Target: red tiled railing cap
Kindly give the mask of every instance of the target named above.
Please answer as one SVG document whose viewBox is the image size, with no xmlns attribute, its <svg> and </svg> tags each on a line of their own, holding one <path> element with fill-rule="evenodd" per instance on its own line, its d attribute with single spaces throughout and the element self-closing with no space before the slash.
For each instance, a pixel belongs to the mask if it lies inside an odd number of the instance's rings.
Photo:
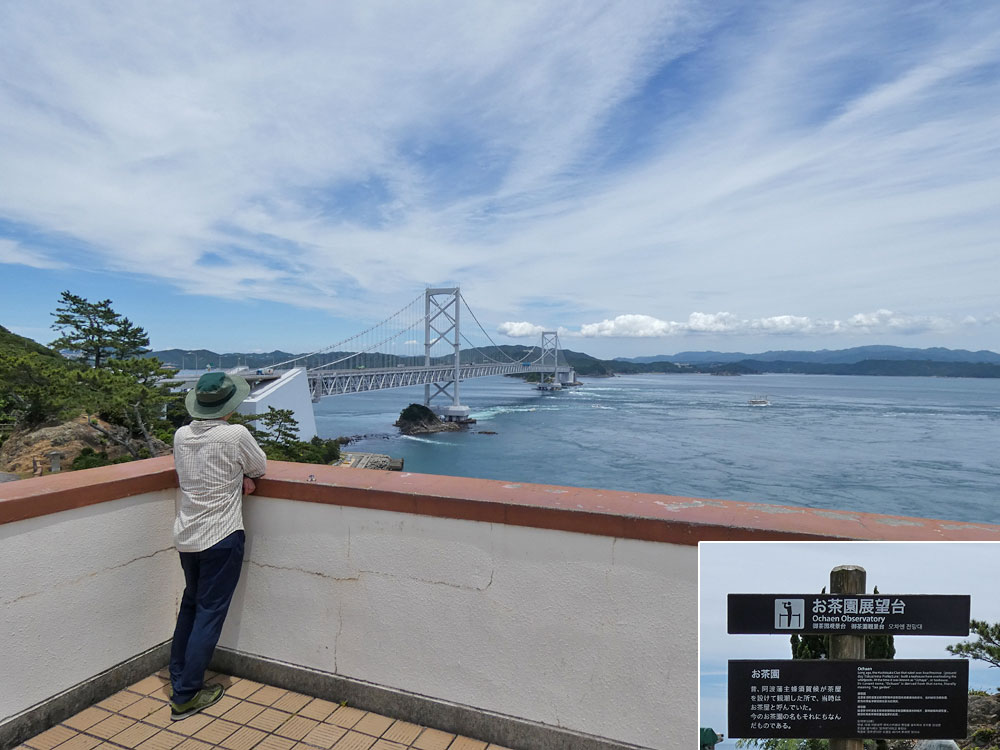
<svg viewBox="0 0 1000 750">
<path fill-rule="evenodd" d="M 329 504 L 682 544 L 714 540 L 862 539 L 867 540 L 1000 540 L 1000 526 L 894 516 L 582 488 L 346 468 L 272 461 L 265 477 L 258 480 L 257 496 Z M 171 456 L 0 484 L 0 524 L 178 486 Z"/>
</svg>

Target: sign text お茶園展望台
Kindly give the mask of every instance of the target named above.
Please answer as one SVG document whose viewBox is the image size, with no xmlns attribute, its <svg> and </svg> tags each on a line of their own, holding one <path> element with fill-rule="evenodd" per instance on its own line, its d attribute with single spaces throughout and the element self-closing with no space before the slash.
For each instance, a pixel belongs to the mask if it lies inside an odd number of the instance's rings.
<svg viewBox="0 0 1000 750">
<path fill-rule="evenodd" d="M 879 633 L 902 635 L 969 635 L 970 595 L 832 594 L 728 594 L 728 633 L 733 634 L 808 633 L 861 635 Z"/>
</svg>

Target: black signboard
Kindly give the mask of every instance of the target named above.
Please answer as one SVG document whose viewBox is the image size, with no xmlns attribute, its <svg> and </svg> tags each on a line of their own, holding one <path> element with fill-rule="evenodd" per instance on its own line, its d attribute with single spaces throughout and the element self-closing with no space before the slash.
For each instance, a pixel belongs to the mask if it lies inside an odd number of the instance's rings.
<svg viewBox="0 0 1000 750">
<path fill-rule="evenodd" d="M 968 688 L 968 661 L 964 659 L 948 660 L 729 660 L 729 736 L 739 738 L 880 738 L 947 739 L 964 738 L 967 732 Z"/>
<path fill-rule="evenodd" d="M 829 595 L 797 594 L 728 594 L 728 633 L 734 634 L 812 633 L 819 634 L 849 634 L 860 635 L 876 633 L 903 635 L 969 635 L 970 595 L 843 594 Z"/>
</svg>

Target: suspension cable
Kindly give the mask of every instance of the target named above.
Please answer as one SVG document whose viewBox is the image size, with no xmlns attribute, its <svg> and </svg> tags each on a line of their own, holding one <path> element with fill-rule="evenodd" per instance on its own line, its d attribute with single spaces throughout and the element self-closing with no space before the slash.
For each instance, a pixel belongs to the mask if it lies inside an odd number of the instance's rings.
<svg viewBox="0 0 1000 750">
<path fill-rule="evenodd" d="M 392 315 L 364 330 L 352 336 L 337 343 L 327 346 L 305 355 L 300 355 L 285 361 L 270 366 L 274 368 L 312 356 L 333 350 L 361 337 L 381 326 L 398 317 L 414 305 L 418 301 L 423 298 L 424 294 L 420 293 L 416 298 Z M 403 330 L 408 330 L 415 326 L 411 326 Z M 311 369 L 317 369 L 323 366 L 318 366 Z M 337 361 L 344 361 L 348 357 Z M 356 352 L 350 356 L 355 356 Z"/>
<path fill-rule="evenodd" d="M 465 305 L 466 309 L 472 316 L 477 325 L 493 346 L 511 362 L 516 364 L 519 360 L 512 358 L 497 345 L 486 331 L 465 299 L 463 294 L 459 293 L 462 301 Z"/>
</svg>

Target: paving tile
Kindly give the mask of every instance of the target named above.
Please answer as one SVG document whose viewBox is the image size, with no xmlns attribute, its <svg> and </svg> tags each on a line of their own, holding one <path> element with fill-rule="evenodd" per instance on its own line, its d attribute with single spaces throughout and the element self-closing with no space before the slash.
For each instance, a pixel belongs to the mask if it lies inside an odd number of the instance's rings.
<svg viewBox="0 0 1000 750">
<path fill-rule="evenodd" d="M 169 702 L 172 695 L 172 687 L 169 681 L 165 681 L 160 687 L 148 694 L 148 697 L 163 702 Z"/>
<path fill-rule="evenodd" d="M 174 748 L 174 750 L 209 750 L 212 746 L 205 742 L 190 738 L 188 738 L 179 745 Z"/>
<path fill-rule="evenodd" d="M 219 717 L 238 705 L 241 701 L 234 697 L 226 695 L 221 698 L 217 703 L 203 710 L 203 713 L 213 716 Z"/>
<path fill-rule="evenodd" d="M 508 748 L 494 744 L 491 744 L 488 746 L 488 750 L 510 750 L 510 748 Z"/>
<path fill-rule="evenodd" d="M 422 750 L 446 750 L 456 735 L 429 728 L 423 731 L 419 736 L 416 741 L 412 743 L 412 747 Z"/>
<path fill-rule="evenodd" d="M 346 730 L 340 727 L 333 725 L 324 723 L 319 725 L 310 732 L 303 738 L 303 742 L 318 747 L 329 749 L 346 734 Z"/>
<path fill-rule="evenodd" d="M 375 738 L 358 732 L 348 731 L 334 746 L 332 750 L 369 750 L 376 740 Z"/>
<path fill-rule="evenodd" d="M 128 748 L 135 748 L 140 744 L 161 730 L 157 727 L 142 723 L 136 723 L 110 739 L 113 743 Z"/>
<path fill-rule="evenodd" d="M 313 699 L 309 696 L 294 692 L 288 692 L 272 704 L 272 708 L 288 711 L 292 713 L 297 712 Z"/>
<path fill-rule="evenodd" d="M 141 720 L 163 706 L 163 703 L 148 697 L 145 697 L 118 711 L 120 714 L 134 719 Z"/>
<path fill-rule="evenodd" d="M 449 750 L 486 750 L 487 743 L 469 738 L 464 736 L 458 736 L 449 747 Z"/>
<path fill-rule="evenodd" d="M 145 717 L 143 721 L 152 725 L 163 728 L 178 723 L 171 720 L 170 715 L 170 708 L 168 704 L 164 703 L 159 703 L 159 707 L 153 712 Z"/>
<path fill-rule="evenodd" d="M 247 697 L 248 700 L 268 706 L 270 706 L 284 696 L 287 691 L 271 686 L 265 685 Z"/>
<path fill-rule="evenodd" d="M 249 750 L 259 743 L 263 739 L 267 736 L 265 732 L 249 727 L 243 726 L 220 743 L 220 745 L 228 750 Z"/>
<path fill-rule="evenodd" d="M 169 669 L 165 667 L 165 668 L 158 670 L 155 675 L 164 679 L 170 679 Z"/>
<path fill-rule="evenodd" d="M 110 711 L 117 712 L 140 699 L 144 696 L 131 692 L 127 690 L 123 690 L 99 702 L 97 705 Z"/>
<path fill-rule="evenodd" d="M 241 724 L 246 724 L 253 718 L 266 709 L 264 706 L 246 701 L 240 701 L 233 707 L 220 716 L 221 718 Z"/>
<path fill-rule="evenodd" d="M 89 750 L 102 743 L 102 739 L 83 734 L 79 734 L 58 745 L 59 750 Z"/>
<path fill-rule="evenodd" d="M 227 693 L 229 688 L 239 682 L 241 678 L 223 674 L 217 674 L 210 679 L 212 683 L 220 684 L 227 688 Z M 205 677 L 205 681 L 208 682 L 209 678 Z"/>
<path fill-rule="evenodd" d="M 218 744 L 240 727 L 236 724 L 220 719 L 215 719 L 194 734 L 195 738 L 214 744 Z"/>
<path fill-rule="evenodd" d="M 267 735 L 258 745 L 256 750 L 290 750 L 296 742 L 288 738 L 281 737 L 274 735 Z"/>
<path fill-rule="evenodd" d="M 292 716 L 291 714 L 266 707 L 260 714 L 245 723 L 249 726 L 269 732 L 273 732 Z"/>
<path fill-rule="evenodd" d="M 383 739 L 408 745 L 413 742 L 422 730 L 421 726 L 407 722 L 397 720 L 391 726 L 383 735 Z"/>
<path fill-rule="evenodd" d="M 88 733 L 108 740 L 136 723 L 134 720 L 118 715 L 111 715 L 106 719 L 91 727 L 87 731 Z"/>
<path fill-rule="evenodd" d="M 299 715 L 314 719 L 319 721 L 323 721 L 333 713 L 339 706 L 339 704 L 325 700 L 316 698 L 298 711 Z"/>
<path fill-rule="evenodd" d="M 215 720 L 210 716 L 200 713 L 194 715 L 182 720 L 173 721 L 169 719 L 169 707 L 168 710 L 168 721 L 172 731 L 178 732 L 186 736 L 190 737 L 194 735 L 200 730 Z M 154 716 L 159 716 L 159 714 L 154 714 Z"/>
<path fill-rule="evenodd" d="M 94 706 L 92 706 L 62 722 L 66 725 L 79 731 L 83 731 L 111 715 L 110 713 Z"/>
<path fill-rule="evenodd" d="M 381 737 L 386 730 L 394 723 L 393 719 L 374 713 L 367 713 L 363 718 L 354 725 L 353 730 L 377 737 Z"/>
<path fill-rule="evenodd" d="M 371 748 L 371 750 L 406 750 L 407 746 L 405 745 L 383 739 L 379 739 Z"/>
<path fill-rule="evenodd" d="M 186 739 L 183 735 L 164 730 L 157 733 L 137 746 L 136 750 L 171 750 Z"/>
<path fill-rule="evenodd" d="M 336 712 L 326 719 L 326 723 L 332 723 L 347 728 L 352 728 L 365 714 L 365 712 L 355 708 L 346 706 L 341 706 Z"/>
<path fill-rule="evenodd" d="M 244 699 L 262 687 L 262 683 L 255 682 L 251 680 L 241 679 L 228 688 L 226 694 L 238 698 Z"/>
<path fill-rule="evenodd" d="M 275 734 L 295 740 L 301 740 L 321 722 L 301 716 L 293 716 L 274 731 Z"/>
<path fill-rule="evenodd" d="M 144 695 L 149 695 L 169 684 L 169 679 L 159 677 L 155 674 L 149 676 L 130 686 L 127 690 Z"/>
<path fill-rule="evenodd" d="M 58 725 L 25 741 L 27 745 L 38 750 L 48 750 L 76 735 L 77 732 L 65 726 Z"/>
</svg>

